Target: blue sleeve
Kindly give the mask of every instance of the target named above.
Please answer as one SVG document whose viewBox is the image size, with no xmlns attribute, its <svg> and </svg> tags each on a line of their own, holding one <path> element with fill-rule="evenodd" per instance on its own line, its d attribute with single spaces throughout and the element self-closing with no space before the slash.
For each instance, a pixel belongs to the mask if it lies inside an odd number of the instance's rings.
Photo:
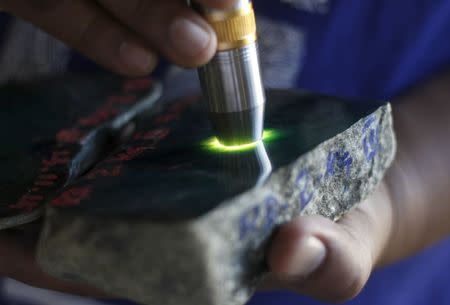
<svg viewBox="0 0 450 305">
<path fill-rule="evenodd" d="M 297 86 L 325 93 L 356 97 L 381 98 L 390 98 L 402 92 L 417 83 L 449 67 L 450 63 L 450 0 L 373 0 L 369 1 L 353 0 L 340 1 L 330 0 L 327 8 L 328 12 L 322 13 L 305 12 L 283 2 L 268 0 L 255 3 L 262 13 L 283 22 L 292 24 L 304 28 L 306 39 L 303 66 L 298 77 Z M 284 0 L 284 2 L 303 3 L 307 0 Z"/>
</svg>

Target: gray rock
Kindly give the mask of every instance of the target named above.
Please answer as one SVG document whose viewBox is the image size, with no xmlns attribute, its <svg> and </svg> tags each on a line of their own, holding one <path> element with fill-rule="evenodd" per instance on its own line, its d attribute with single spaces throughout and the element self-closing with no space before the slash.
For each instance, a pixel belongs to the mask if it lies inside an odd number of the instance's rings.
<svg viewBox="0 0 450 305">
<path fill-rule="evenodd" d="M 109 293 L 147 304 L 170 305 L 190 304 L 217 305 L 242 305 L 248 300 L 258 282 L 267 271 L 264 261 L 265 251 L 271 235 L 276 227 L 300 215 L 322 215 L 336 221 L 375 190 L 394 157 L 396 144 L 393 130 L 390 105 L 384 105 L 372 114 L 363 118 L 341 133 L 319 145 L 290 164 L 276 169 L 268 178 L 253 188 L 225 201 L 205 214 L 186 220 L 159 221 L 133 217 L 90 215 L 70 210 L 62 210 L 51 206 L 47 208 L 45 222 L 38 248 L 38 261 L 44 270 L 56 277 L 91 284 Z"/>
</svg>

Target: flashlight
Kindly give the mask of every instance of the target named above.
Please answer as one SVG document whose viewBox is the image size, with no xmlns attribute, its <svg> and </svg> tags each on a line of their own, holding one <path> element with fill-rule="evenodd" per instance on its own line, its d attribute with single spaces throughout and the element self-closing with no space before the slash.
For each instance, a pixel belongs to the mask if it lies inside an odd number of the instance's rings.
<svg viewBox="0 0 450 305">
<path fill-rule="evenodd" d="M 252 3 L 247 0 L 240 0 L 229 10 L 218 10 L 195 6 L 216 32 L 218 43 L 217 52 L 210 62 L 198 69 L 199 77 L 206 106 L 211 123 L 221 144 L 228 146 L 242 145 L 259 141 L 262 137 L 264 120 L 265 96 L 261 75 L 257 41 L 255 16 Z"/>
</svg>

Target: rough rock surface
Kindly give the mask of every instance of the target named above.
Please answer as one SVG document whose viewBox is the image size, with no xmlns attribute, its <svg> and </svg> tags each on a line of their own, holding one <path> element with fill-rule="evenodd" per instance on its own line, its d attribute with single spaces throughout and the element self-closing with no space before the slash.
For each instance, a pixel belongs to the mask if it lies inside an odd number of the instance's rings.
<svg viewBox="0 0 450 305">
<path fill-rule="evenodd" d="M 146 304 L 173 305 L 187 304 L 220 305 L 242 305 L 249 299 L 257 282 L 265 272 L 264 255 L 271 234 L 276 227 L 299 215 L 310 214 L 320 214 L 335 221 L 374 191 L 394 158 L 396 144 L 393 130 L 390 104 L 378 108 L 376 112 L 360 120 L 345 131 L 298 158 L 295 162 L 274 171 L 265 183 L 222 203 L 211 211 L 195 219 L 163 222 L 146 220 L 142 218 L 86 215 L 72 211 L 63 211 L 54 207 L 47 207 L 46 219 L 38 249 L 38 261 L 45 270 L 56 277 L 88 283 L 114 294 Z"/>
</svg>

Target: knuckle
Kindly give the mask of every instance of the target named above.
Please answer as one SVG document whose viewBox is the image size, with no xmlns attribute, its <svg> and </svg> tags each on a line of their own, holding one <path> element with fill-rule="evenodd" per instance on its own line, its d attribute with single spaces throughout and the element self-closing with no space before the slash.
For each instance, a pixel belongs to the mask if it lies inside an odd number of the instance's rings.
<svg viewBox="0 0 450 305">
<path fill-rule="evenodd" d="M 177 1 L 169 1 L 162 3 L 155 3 L 155 1 L 137 0 L 134 7 L 130 12 L 129 19 L 133 22 L 135 27 L 143 29 L 151 28 L 152 32 L 156 31 L 163 26 L 167 24 L 177 15 L 183 10 L 183 6 Z"/>
<path fill-rule="evenodd" d="M 354 230 L 358 228 L 361 230 L 369 231 L 373 231 L 376 226 L 377 220 L 376 222 L 375 216 L 372 210 L 371 211 L 371 206 L 364 206 L 364 209 L 361 205 L 358 206 L 352 211 L 348 214 L 342 218 L 341 224 L 348 229 L 352 229 Z"/>
<path fill-rule="evenodd" d="M 137 0 L 135 4 L 133 9 L 130 11 L 130 15 L 129 17 L 137 23 L 150 22 L 156 17 L 157 17 L 158 13 L 156 12 L 158 8 L 153 1 Z"/>
<path fill-rule="evenodd" d="M 140 32 L 144 32 L 145 38 L 148 38 L 147 34 L 148 35 L 152 36 L 156 35 L 159 29 L 155 26 L 158 24 L 157 20 L 159 20 L 161 13 L 157 11 L 162 9 L 157 6 L 155 7 L 155 1 L 136 0 L 131 9 L 127 13 L 125 18 L 129 20 L 130 26 L 134 28 Z"/>
<path fill-rule="evenodd" d="M 374 254 L 375 243 L 373 238 L 366 238 L 376 235 L 376 221 L 371 213 L 364 209 L 358 207 L 353 210 L 351 217 L 344 219 L 342 223 L 340 223 L 342 229 L 346 234 L 351 241 L 354 246 L 358 248 L 360 255 L 359 254 L 360 260 L 364 260 L 365 265 L 371 265 L 375 258 L 374 259 L 375 252 Z"/>
</svg>

